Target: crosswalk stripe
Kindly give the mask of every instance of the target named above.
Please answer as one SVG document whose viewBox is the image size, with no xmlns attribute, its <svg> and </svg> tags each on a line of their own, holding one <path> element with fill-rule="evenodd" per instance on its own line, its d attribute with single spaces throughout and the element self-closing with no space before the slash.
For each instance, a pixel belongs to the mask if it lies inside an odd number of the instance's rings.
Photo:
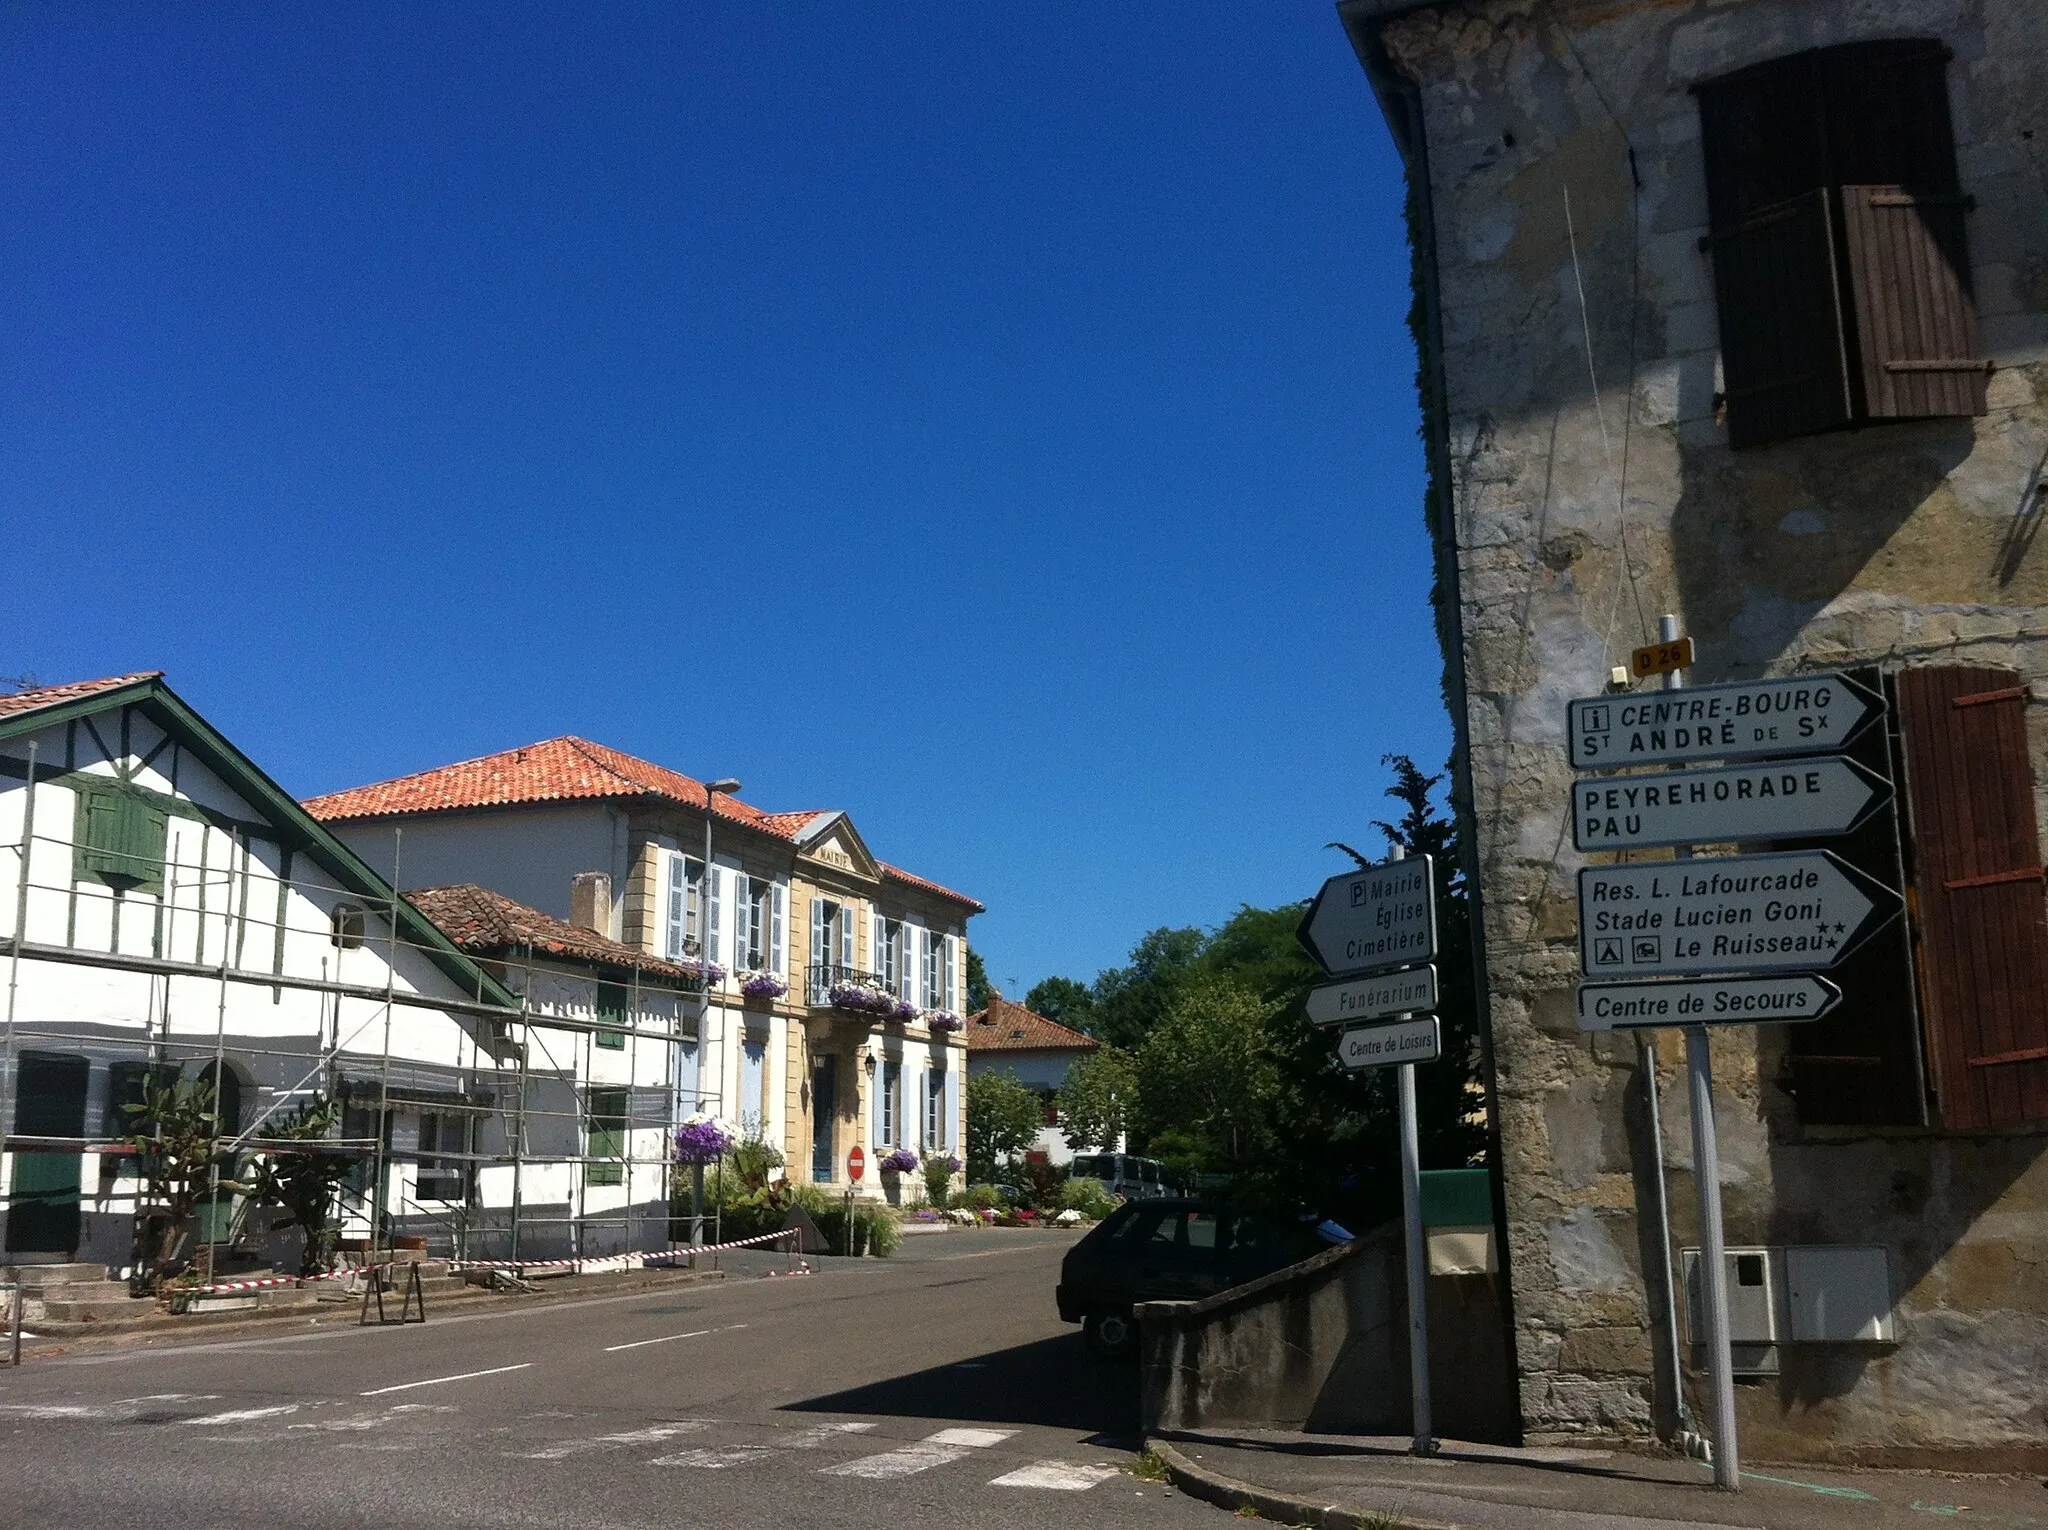
<svg viewBox="0 0 2048 1530">
<path fill-rule="evenodd" d="M 241 1423 L 292 1414 L 299 1411 L 299 1404 L 293 1404 L 227 1411 L 183 1420 L 187 1424 L 197 1426 L 215 1426 Z"/>
<path fill-rule="evenodd" d="M 656 1443 L 708 1427 L 708 1419 L 674 1422 L 642 1429 L 558 1443 L 537 1451 L 516 1453 L 529 1460 L 557 1460 L 588 1451 L 614 1449 L 630 1445 Z"/>
<path fill-rule="evenodd" d="M 793 1433 L 778 1443 L 716 1447 L 699 1447 L 654 1458 L 649 1464 L 659 1466 L 685 1466 L 711 1470 L 720 1470 L 745 1465 L 786 1451 L 815 1449 L 845 1435 L 870 1431 L 876 1427 L 873 1422 L 840 1422 L 824 1424 Z"/>
<path fill-rule="evenodd" d="M 1085 1491 L 1116 1474 L 1117 1468 L 1111 1465 L 1069 1462 L 1057 1460 L 1041 1460 L 993 1479 L 989 1485 L 1073 1491 Z"/>
<path fill-rule="evenodd" d="M 919 1473 L 964 1457 L 977 1449 L 987 1448 L 1011 1437 L 1016 1431 L 964 1428 L 940 1430 L 927 1438 L 895 1450 L 861 1458 L 824 1469 L 823 1473 L 876 1480 L 899 1478 Z"/>
</svg>

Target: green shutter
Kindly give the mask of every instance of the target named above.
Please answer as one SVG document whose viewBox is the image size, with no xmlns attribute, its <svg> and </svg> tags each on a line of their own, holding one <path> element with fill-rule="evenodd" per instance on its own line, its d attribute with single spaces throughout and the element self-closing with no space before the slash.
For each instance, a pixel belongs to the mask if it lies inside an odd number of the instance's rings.
<svg viewBox="0 0 2048 1530">
<path fill-rule="evenodd" d="M 629 1091 L 622 1089 L 593 1089 L 589 1092 L 587 1148 L 584 1183 L 593 1186 L 618 1185 L 623 1183 L 627 1120 L 629 1109 Z"/>
<path fill-rule="evenodd" d="M 615 984 L 598 984 L 596 1006 L 597 1019 L 603 1024 L 624 1027 L 628 1022 L 628 994 L 624 986 Z M 619 1050 L 624 1049 L 625 1037 L 622 1031 L 600 1031 L 595 1034 L 595 1044 L 601 1048 Z"/>
<path fill-rule="evenodd" d="M 168 815 L 149 795 L 119 784 L 75 787 L 74 880 L 95 879 L 113 887 L 162 892 Z"/>
</svg>

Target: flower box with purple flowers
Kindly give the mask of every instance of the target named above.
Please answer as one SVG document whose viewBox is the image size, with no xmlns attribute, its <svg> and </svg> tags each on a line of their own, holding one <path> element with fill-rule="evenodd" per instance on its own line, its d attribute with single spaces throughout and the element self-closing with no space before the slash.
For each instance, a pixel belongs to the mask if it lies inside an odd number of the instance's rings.
<svg viewBox="0 0 2048 1530">
<path fill-rule="evenodd" d="M 960 1016 L 949 1011 L 938 1010 L 929 1013 L 924 1017 L 929 1030 L 935 1033 L 943 1033 L 957 1031 L 963 1028 L 963 1022 Z"/>
<path fill-rule="evenodd" d="M 905 1148 L 894 1148 L 879 1160 L 878 1167 L 882 1173 L 906 1173 L 913 1172 L 918 1168 L 919 1160 L 915 1154 Z"/>
<path fill-rule="evenodd" d="M 718 1162 L 734 1144 L 736 1137 L 716 1118 L 703 1115 L 693 1115 L 678 1126 L 675 1135 L 676 1161 L 683 1164 L 706 1165 Z"/>
<path fill-rule="evenodd" d="M 749 974 L 741 984 L 741 992 L 747 998 L 759 1000 L 770 1000 L 782 997 L 787 994 L 789 985 L 781 978 L 771 973 L 757 972 Z"/>
</svg>

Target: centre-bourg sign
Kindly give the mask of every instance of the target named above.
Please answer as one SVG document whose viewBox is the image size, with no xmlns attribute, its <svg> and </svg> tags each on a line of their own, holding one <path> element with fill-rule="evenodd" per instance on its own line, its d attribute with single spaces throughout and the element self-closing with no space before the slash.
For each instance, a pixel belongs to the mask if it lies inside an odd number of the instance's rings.
<svg viewBox="0 0 2048 1530">
<path fill-rule="evenodd" d="M 1845 745 L 1883 708 L 1880 695 L 1840 673 L 1577 699 L 1567 703 L 1570 764 L 1579 769 L 1608 770 L 1637 765 L 1673 764 L 1831 752 Z"/>
</svg>

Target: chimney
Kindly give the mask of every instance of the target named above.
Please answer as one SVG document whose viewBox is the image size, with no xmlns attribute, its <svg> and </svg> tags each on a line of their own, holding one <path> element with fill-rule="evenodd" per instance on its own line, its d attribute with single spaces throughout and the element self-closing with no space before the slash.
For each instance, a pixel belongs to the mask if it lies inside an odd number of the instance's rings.
<svg viewBox="0 0 2048 1530">
<path fill-rule="evenodd" d="M 611 913 L 611 887 L 609 874 L 598 871 L 586 871 L 575 875 L 572 880 L 570 923 L 609 937 Z"/>
</svg>

